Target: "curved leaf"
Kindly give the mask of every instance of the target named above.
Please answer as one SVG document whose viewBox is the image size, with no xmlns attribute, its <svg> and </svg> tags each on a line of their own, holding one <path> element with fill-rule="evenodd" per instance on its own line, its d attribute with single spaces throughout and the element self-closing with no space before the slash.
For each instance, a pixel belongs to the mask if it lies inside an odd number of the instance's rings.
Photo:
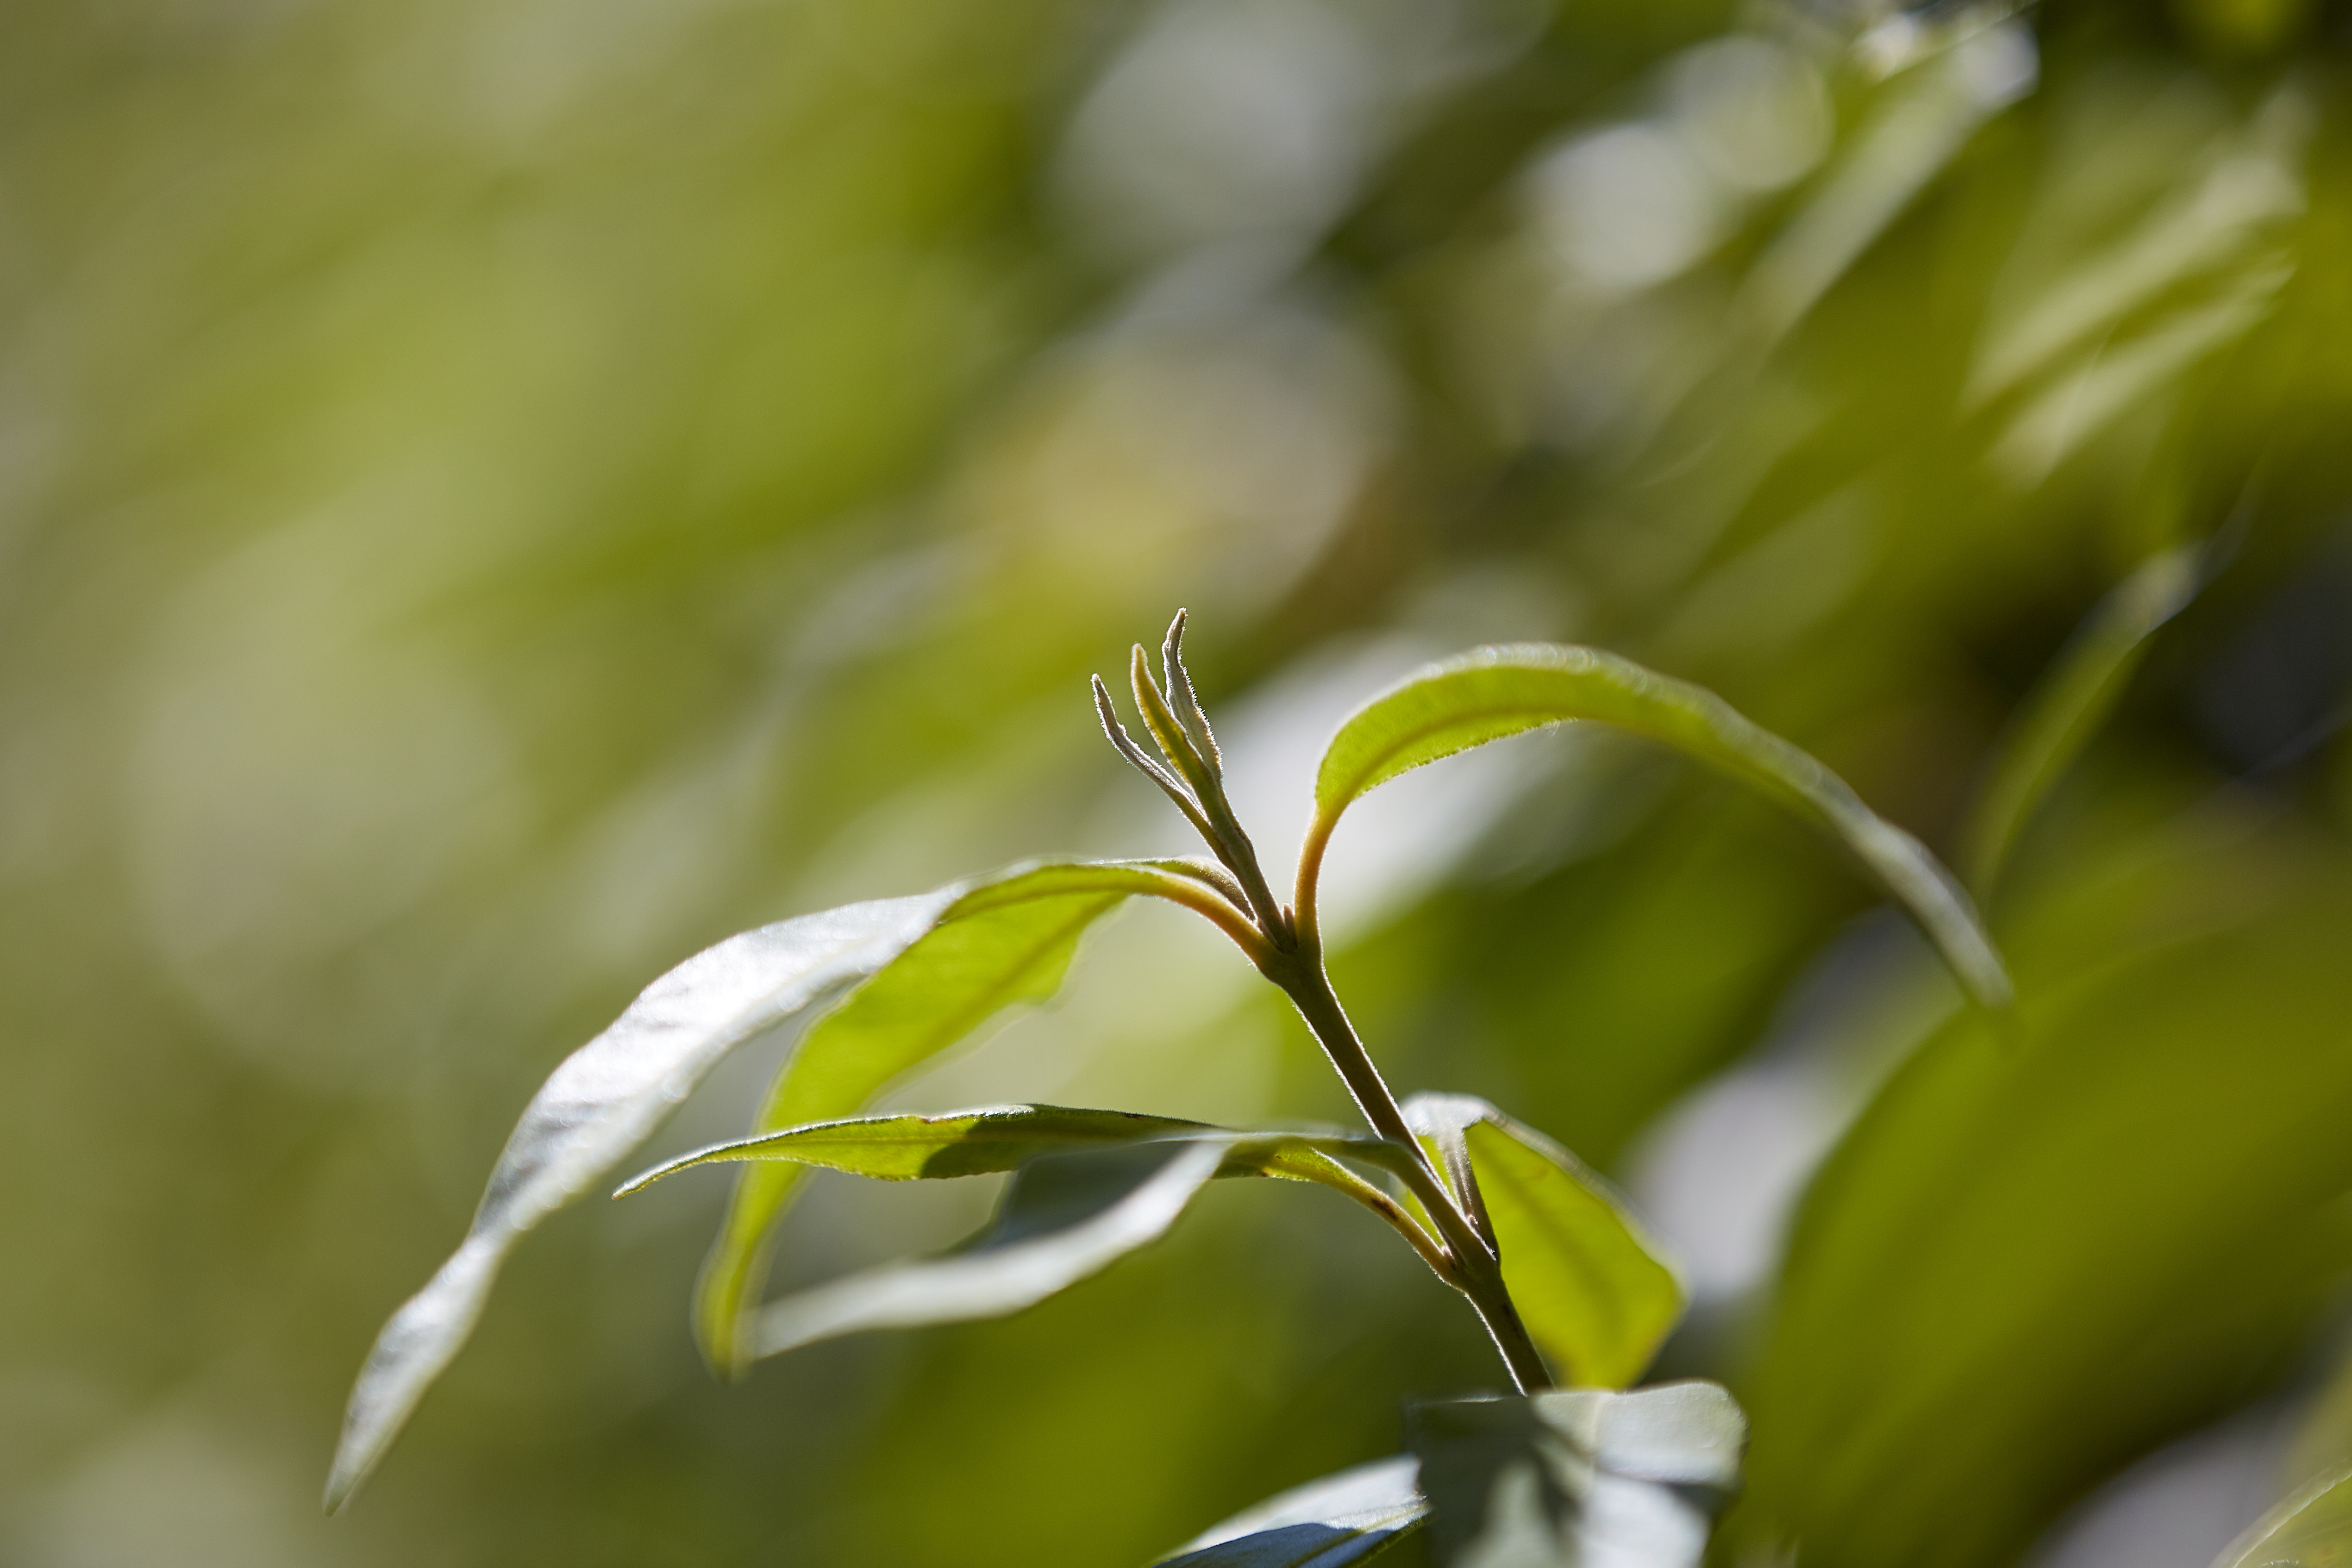
<svg viewBox="0 0 2352 1568">
<path fill-rule="evenodd" d="M 849 1116 L 899 1078 L 1014 1006 L 1044 999 L 1058 988 L 1081 935 L 1127 897 L 1139 893 L 1171 898 L 1205 912 L 1225 905 L 1208 873 L 1192 862 L 1054 862 L 1021 867 L 961 894 L 924 935 L 806 1032 L 778 1074 L 754 1127 L 764 1132 Z M 786 1162 L 759 1162 L 740 1173 L 728 1212 L 697 1285 L 694 1324 L 705 1355 L 722 1375 L 740 1375 L 750 1360 L 744 1342 L 749 1312 L 763 1281 L 770 1236 L 798 1187 L 804 1166 Z"/>
<path fill-rule="evenodd" d="M 771 1303 L 756 1318 L 754 1354 L 765 1356 L 849 1333 L 1001 1317 L 1043 1301 L 1163 1235 L 1224 1163 L 1228 1139 L 1193 1139 L 1045 1156 L 1020 1167 L 991 1227 L 963 1249 L 944 1258 L 892 1264 L 827 1283 Z"/>
<path fill-rule="evenodd" d="M 1686 1301 L 1680 1281 L 1614 1190 L 1561 1145 L 1474 1096 L 1425 1094 L 1410 1098 L 1402 1108 L 1414 1131 L 1429 1139 L 1475 1216 L 1482 1213 L 1499 1250 L 1504 1278 L 1527 1329 L 1547 1358 L 1571 1382 L 1588 1386 L 1622 1387 L 1639 1378 L 1681 1316 Z"/>
<path fill-rule="evenodd" d="M 424 1289 L 398 1310 L 382 1331 L 353 1388 L 326 1492 L 328 1509 L 339 1508 L 378 1461 L 425 1389 L 457 1353 L 478 1318 L 504 1257 L 526 1230 L 596 1183 L 635 1147 L 729 1051 L 885 966 L 929 929 L 962 891 L 954 887 L 922 896 L 853 905 L 789 920 L 730 938 L 677 967 L 646 988 L 612 1026 L 560 1064 L 528 1106 L 504 1148 L 464 1243 Z"/>
<path fill-rule="evenodd" d="M 1696 1568 L 1710 1530 L 1707 1503 L 1737 1484 L 1746 1437 L 1746 1420 L 1728 1393 L 1717 1385 L 1693 1380 L 1625 1393 L 1584 1389 L 1423 1402 L 1408 1409 L 1408 1446 L 1420 1460 L 1419 1486 L 1433 1506 L 1432 1543 L 1437 1563 L 1607 1563 L 1630 1568 Z"/>
<path fill-rule="evenodd" d="M 1173 1133 L 1214 1131 L 1202 1124 L 1138 1113 L 1041 1105 L 1002 1105 L 941 1113 L 849 1118 L 814 1124 L 721 1144 L 679 1156 L 633 1177 L 613 1195 L 626 1197 L 675 1172 L 710 1163 L 778 1161 L 886 1180 L 938 1179 L 1008 1171 L 1045 1154 L 1139 1141 Z"/>
<path fill-rule="evenodd" d="M 1430 1511 L 1417 1486 L 1419 1460 L 1402 1455 L 1347 1469 L 1280 1493 L 1211 1528 L 1159 1563 L 1155 1568 L 1339 1568 L 1371 1561 L 1422 1530 Z"/>
<path fill-rule="evenodd" d="M 2149 558 L 2100 602 L 2036 688 L 2005 739 L 1962 839 L 1968 883 L 1979 898 L 1990 899 L 2016 837 L 2041 800 L 2100 727 L 2146 653 L 2151 634 L 2184 609 L 2198 592 L 2203 551 L 2200 547 L 2180 547 Z"/>
<path fill-rule="evenodd" d="M 2344 1568 L 2352 1563 L 2352 1472 L 2338 1471 L 2312 1483 L 2265 1515 L 2219 1555 L 2212 1568 Z"/>
<path fill-rule="evenodd" d="M 1873 813 L 1845 783 L 1810 755 L 1748 721 L 1714 694 L 1599 650 L 1576 645 L 1528 643 L 1484 647 L 1423 669 L 1377 696 L 1347 719 L 1326 749 L 1316 783 L 1316 818 L 1305 856 L 1309 875 L 1337 821 L 1354 800 L 1406 771 L 1471 747 L 1527 731 L 1573 721 L 1607 723 L 1662 741 L 1759 790 L 1841 841 L 1911 914 L 1976 1000 L 1996 1010 L 2009 1007 L 2012 988 L 1967 895 L 1918 841 Z"/>
</svg>

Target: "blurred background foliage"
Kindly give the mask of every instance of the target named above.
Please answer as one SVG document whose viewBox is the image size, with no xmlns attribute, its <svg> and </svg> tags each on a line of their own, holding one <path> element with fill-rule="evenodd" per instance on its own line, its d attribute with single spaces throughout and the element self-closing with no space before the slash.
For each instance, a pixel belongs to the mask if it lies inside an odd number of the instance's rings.
<svg viewBox="0 0 2352 1568">
<path fill-rule="evenodd" d="M 1181 826 L 1100 744 L 1082 679 L 1190 605 L 1197 667 L 1259 841 L 1281 859 L 1330 722 L 1419 657 L 1507 637 L 1596 641 L 1725 692 L 1949 855 L 2011 720 L 2103 596 L 2157 551 L 2209 539 L 2210 585 L 2168 626 L 1988 895 L 2023 989 L 2023 1044 L 1988 1040 L 1896 921 L 1801 830 L 1647 750 L 1579 733 L 1514 744 L 1384 790 L 1339 837 L 1328 882 L 1339 984 L 1398 1085 L 1486 1093 L 1620 1176 L 1685 1261 L 1699 1303 L 1660 1370 L 1727 1378 L 1755 1420 L 1751 1483 L 1719 1542 L 1726 1563 L 2192 1567 L 2310 1472 L 2350 1460 L 2352 946 L 2352 142 L 2346 13 L 2323 0 L 2055 0 L 2029 11 L 1676 0 L 102 0 L 0 15 L 0 1560 L 31 1568 L 329 1564 L 1133 1563 L 1276 1488 L 1395 1448 L 1399 1400 L 1496 1380 L 1470 1314 L 1328 1194 L 1221 1189 L 1170 1243 L 1018 1320 L 815 1348 L 719 1389 L 694 1360 L 683 1305 L 725 1183 L 687 1180 L 548 1226 L 371 1492 L 333 1522 L 314 1503 L 348 1382 L 374 1329 L 452 1243 L 529 1089 L 663 967 L 737 927 L 1053 852 L 1178 851 Z M 915 1107 L 1034 1098 L 1239 1121 L 1345 1111 L 1304 1034 L 1203 927 L 1138 909 L 1097 940 L 1066 998 L 895 1098 Z M 780 1284 L 951 1240 L 988 1198 L 834 1183 L 794 1218 Z M 743 1125 L 762 1063 L 729 1070 L 664 1136 L 673 1149 Z"/>
</svg>

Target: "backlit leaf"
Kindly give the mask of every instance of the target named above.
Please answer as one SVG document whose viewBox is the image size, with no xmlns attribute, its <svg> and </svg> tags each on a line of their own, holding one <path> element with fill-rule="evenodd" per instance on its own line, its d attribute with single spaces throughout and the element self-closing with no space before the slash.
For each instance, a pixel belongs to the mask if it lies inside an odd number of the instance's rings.
<svg viewBox="0 0 2352 1568">
<path fill-rule="evenodd" d="M 1146 893 L 1190 903 L 1206 897 L 1223 903 L 1189 862 L 1053 862 L 1015 870 L 961 894 L 924 936 L 807 1031 L 779 1073 L 754 1127 L 760 1132 L 850 1116 L 893 1082 L 1015 1006 L 1043 1000 L 1059 987 L 1081 935 L 1128 896 Z M 786 1162 L 758 1162 L 740 1173 L 722 1228 L 698 1281 L 694 1316 L 698 1338 L 715 1369 L 738 1375 L 746 1364 L 746 1317 L 761 1287 L 772 1230 L 796 1192 L 804 1166 Z"/>
<path fill-rule="evenodd" d="M 1316 783 L 1316 819 L 1307 851 L 1314 857 L 1349 803 L 1402 773 L 1468 748 L 1530 730 L 1572 721 L 1603 722 L 1663 742 L 1760 791 L 1842 842 L 1912 915 L 1977 1001 L 1996 1010 L 2008 1007 L 2012 993 L 2004 969 L 1965 894 L 1917 840 L 1875 815 L 1843 781 L 1807 753 L 1748 720 L 1710 691 L 1662 675 L 1612 653 L 1578 645 L 1526 643 L 1483 647 L 1424 668 L 1377 696 L 1346 720 L 1325 751 Z"/>
<path fill-rule="evenodd" d="M 1528 1331 L 1556 1370 L 1569 1382 L 1589 1386 L 1622 1387 L 1639 1377 L 1681 1316 L 1685 1300 L 1680 1281 L 1614 1190 L 1559 1145 L 1474 1096 L 1426 1094 L 1411 1098 L 1403 1107 L 1410 1124 L 1436 1146 L 1443 1165 L 1466 1155 L 1475 1194 L 1497 1240 L 1505 1280 Z"/>
<path fill-rule="evenodd" d="M 382 1331 L 352 1391 L 325 1499 L 330 1509 L 339 1508 L 378 1461 L 431 1382 L 455 1355 L 477 1321 L 505 1256 L 526 1229 L 579 1196 L 636 1147 L 729 1051 L 887 964 L 932 925 L 963 890 L 952 888 L 918 897 L 857 904 L 790 920 L 735 936 L 688 960 L 648 987 L 612 1026 L 562 1063 L 527 1107 L 497 1165 L 466 1240 L 421 1292 L 402 1306 Z"/>
</svg>

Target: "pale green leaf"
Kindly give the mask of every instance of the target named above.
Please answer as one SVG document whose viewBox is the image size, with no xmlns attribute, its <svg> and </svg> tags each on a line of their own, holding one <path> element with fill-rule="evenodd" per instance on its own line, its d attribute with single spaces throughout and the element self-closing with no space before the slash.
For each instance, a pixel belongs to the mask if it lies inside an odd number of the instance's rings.
<svg viewBox="0 0 2352 1568">
<path fill-rule="evenodd" d="M 807 1031 L 779 1073 L 754 1126 L 764 1133 L 853 1114 L 894 1082 L 963 1040 L 1010 1008 L 1046 998 L 1059 987 L 1081 936 L 1129 894 L 1223 901 L 1207 873 L 1190 862 L 1055 862 L 1019 868 L 961 893 L 925 935 Z M 731 1375 L 745 1367 L 747 1316 L 760 1291 L 772 1228 L 796 1192 L 805 1166 L 773 1160 L 746 1166 L 696 1290 L 697 1336 L 714 1367 Z"/>
<path fill-rule="evenodd" d="M 1160 1562 L 1157 1568 L 1340 1568 L 1373 1561 L 1420 1532 L 1430 1511 L 1417 1486 L 1418 1461 L 1410 1456 L 1399 1456 L 1350 1469 L 1282 1492 L 1211 1528 Z"/>
<path fill-rule="evenodd" d="M 1802 750 L 1751 723 L 1714 694 L 1601 651 L 1573 644 L 1492 645 L 1425 667 L 1371 700 L 1345 721 L 1327 749 L 1318 771 L 1309 854 L 1314 857 L 1349 803 L 1404 772 L 1468 748 L 1534 729 L 1573 721 L 1607 723 L 1656 739 L 1747 784 L 1832 835 L 1850 851 L 1918 923 L 1973 998 L 1989 1008 L 2006 1009 L 2012 995 L 2008 977 L 1965 893 L 1918 841 L 1875 815 L 1843 781 Z"/>
<path fill-rule="evenodd" d="M 477 1321 L 504 1258 L 525 1231 L 600 1180 L 636 1146 L 730 1050 L 883 967 L 932 925 L 963 891 L 953 888 L 918 897 L 857 904 L 790 920 L 736 936 L 688 960 L 649 986 L 612 1026 L 562 1063 L 530 1103 L 506 1145 L 465 1241 L 422 1291 L 398 1310 L 382 1332 L 352 1390 L 326 1494 L 327 1507 L 339 1508 L 377 1463 L 430 1383 L 456 1354 Z"/>
<path fill-rule="evenodd" d="M 1459 1188 L 1464 1157 L 1471 1176 L 1464 1197 L 1486 1217 L 1497 1243 L 1505 1281 L 1532 1339 L 1565 1380 L 1586 1386 L 1622 1387 L 1639 1378 L 1681 1316 L 1686 1301 L 1680 1281 L 1616 1192 L 1566 1149 L 1474 1096 L 1423 1094 L 1402 1107 L 1415 1132 L 1429 1139 Z"/>
<path fill-rule="evenodd" d="M 2018 834 L 2048 791 L 2101 726 L 2146 653 L 2151 634 L 2182 610 L 2198 592 L 2202 551 L 2193 546 L 2158 553 L 2145 562 L 2102 601 L 2034 691 L 2006 737 L 1963 836 L 1962 863 L 1975 894 L 1989 901 Z"/>
<path fill-rule="evenodd" d="M 2352 1563 L 2352 1472 L 2338 1471 L 2312 1483 L 2264 1516 L 2221 1553 L 2212 1568 L 2346 1568 Z"/>
<path fill-rule="evenodd" d="M 1605 1563 L 1615 1568 L 1696 1568 L 1711 1527 L 1709 1504 L 1737 1484 L 1746 1437 L 1746 1421 L 1729 1394 L 1712 1383 L 1683 1382 L 1623 1393 L 1587 1389 L 1422 1402 L 1408 1411 L 1408 1443 L 1420 1462 L 1419 1487 L 1433 1506 L 1431 1545 L 1439 1564 L 1504 1563 L 1569 1568 Z"/>
</svg>

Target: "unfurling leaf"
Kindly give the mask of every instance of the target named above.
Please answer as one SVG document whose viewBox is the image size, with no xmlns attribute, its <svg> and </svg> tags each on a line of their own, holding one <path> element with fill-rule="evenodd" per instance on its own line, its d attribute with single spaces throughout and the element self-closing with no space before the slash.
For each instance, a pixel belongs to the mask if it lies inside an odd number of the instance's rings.
<svg viewBox="0 0 2352 1568">
<path fill-rule="evenodd" d="M 2272 1511 L 2226 1548 L 2215 1561 L 2212 1568 L 2345 1568 L 2352 1563 L 2352 1472 L 2337 1471 L 2310 1484 Z"/>
<path fill-rule="evenodd" d="M 1398 1456 L 1349 1469 L 1280 1493 L 1211 1528 L 1160 1562 L 1156 1568 L 1341 1568 L 1375 1560 L 1421 1531 L 1430 1510 L 1417 1485 L 1418 1461 L 1411 1456 Z"/>
<path fill-rule="evenodd" d="M 738 936 L 688 960 L 648 987 L 612 1026 L 562 1063 L 526 1108 L 493 1173 L 467 1239 L 423 1291 L 400 1308 L 381 1333 L 353 1388 L 326 1494 L 329 1510 L 339 1508 L 378 1461 L 429 1384 L 455 1355 L 474 1325 L 505 1256 L 526 1230 L 600 1180 L 641 1143 L 727 1051 L 887 964 L 933 925 L 962 891 L 953 888 L 918 897 L 858 904 L 790 920 Z"/>
<path fill-rule="evenodd" d="M 1823 830 L 1846 847 L 1910 913 L 1977 1002 L 2000 1011 L 2012 999 L 2009 978 L 1966 894 L 1918 841 L 1873 813 L 1845 783 L 1812 757 L 1748 720 L 1714 694 L 1601 651 L 1575 645 L 1513 644 L 1481 648 L 1419 671 L 1374 698 L 1345 721 L 1325 752 L 1316 784 L 1316 817 L 1306 852 L 1309 873 L 1346 807 L 1364 794 L 1406 771 L 1471 747 L 1537 728 L 1574 721 L 1607 723 L 1665 743 L 1751 787 Z"/>
<path fill-rule="evenodd" d="M 1708 1501 L 1736 1485 L 1746 1436 L 1746 1420 L 1727 1392 L 1711 1383 L 1685 1381 L 1625 1393 L 1584 1389 L 1423 1402 L 1408 1409 L 1408 1446 L 1420 1461 L 1419 1488 L 1432 1504 L 1431 1545 L 1438 1564 L 1610 1565 L 1613 1568 L 1696 1568 L 1710 1530 Z"/>
<path fill-rule="evenodd" d="M 958 896 L 924 935 L 807 1032 L 778 1074 L 754 1126 L 761 1133 L 852 1115 L 894 1082 L 1017 1005 L 1045 999 L 1059 987 L 1081 935 L 1130 894 L 1150 894 L 1172 899 L 1235 926 L 1243 925 L 1210 873 L 1192 862 L 1055 862 L 1014 870 Z M 694 1323 L 706 1357 L 723 1374 L 737 1375 L 749 1364 L 746 1326 L 763 1280 L 769 1238 L 796 1192 L 803 1166 L 762 1161 L 741 1172 L 726 1218 L 697 1285 Z"/>
<path fill-rule="evenodd" d="M 814 1081 L 846 1112 L 903 1068 L 948 1043 L 1030 986 L 1058 977 L 1078 930 L 1131 893 L 1164 895 L 1218 919 L 1229 906 L 1196 867 L 1181 862 L 1032 865 L 914 897 L 856 904 L 779 923 L 730 938 L 685 962 L 649 986 L 612 1026 L 562 1063 L 528 1106 L 503 1150 L 465 1241 L 419 1293 L 400 1308 L 381 1333 L 353 1388 L 326 1492 L 328 1509 L 338 1509 L 380 1459 L 425 1391 L 459 1350 L 479 1315 L 503 1260 L 525 1231 L 606 1177 L 730 1050 L 859 985 L 857 1001 L 875 996 L 872 981 L 916 954 L 955 1019 L 926 1018 L 932 1028 L 922 1041 L 887 1040 L 870 1064 L 836 1042 L 817 1053 Z M 1007 936 L 996 911 L 1029 909 L 1044 899 L 1056 917 L 1008 933 L 1032 962 L 1007 976 L 1001 952 L 968 939 L 974 932 Z M 886 990 L 856 1017 L 910 1009 L 901 991 Z"/>
<path fill-rule="evenodd" d="M 1682 1314 L 1685 1301 L 1680 1281 L 1614 1190 L 1558 1144 L 1474 1096 L 1425 1094 L 1408 1099 L 1402 1110 L 1416 1133 L 1430 1141 L 1458 1188 L 1465 1160 L 1470 1176 L 1465 1201 L 1482 1208 L 1497 1243 L 1505 1281 L 1532 1339 L 1569 1382 L 1597 1387 L 1623 1387 L 1640 1376 Z"/>
</svg>

